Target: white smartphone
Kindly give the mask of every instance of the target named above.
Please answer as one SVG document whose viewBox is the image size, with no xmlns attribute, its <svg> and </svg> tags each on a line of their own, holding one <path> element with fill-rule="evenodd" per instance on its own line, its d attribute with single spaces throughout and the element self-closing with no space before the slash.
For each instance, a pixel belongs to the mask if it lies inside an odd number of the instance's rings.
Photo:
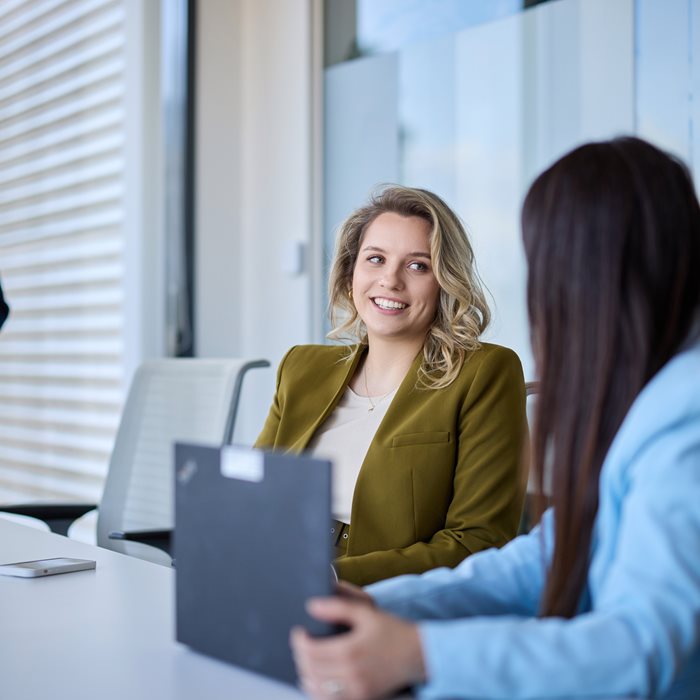
<svg viewBox="0 0 700 700">
<path fill-rule="evenodd" d="M 48 559 L 11 563 L 0 565 L 0 575 L 5 575 L 25 577 L 38 577 L 91 569 L 96 569 L 96 562 L 93 560 L 88 560 L 72 558 L 51 558 Z"/>
</svg>

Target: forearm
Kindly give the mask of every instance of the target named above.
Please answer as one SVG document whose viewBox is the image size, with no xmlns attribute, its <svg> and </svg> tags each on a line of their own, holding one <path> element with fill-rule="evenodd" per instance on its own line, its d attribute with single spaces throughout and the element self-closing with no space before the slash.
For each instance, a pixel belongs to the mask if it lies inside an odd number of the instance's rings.
<svg viewBox="0 0 700 700">
<path fill-rule="evenodd" d="M 518 490 L 517 484 L 510 488 L 504 488 L 484 499 L 473 508 L 473 512 L 454 517 L 448 513 L 448 519 L 453 520 L 452 526 L 436 531 L 429 540 L 416 542 L 406 547 L 372 551 L 363 554 L 344 556 L 335 561 L 340 578 L 359 585 L 367 585 L 388 578 L 410 574 L 418 574 L 440 567 L 454 568 L 467 558 L 483 551 L 504 546 L 513 539 L 521 508 L 520 500 L 511 496 Z M 458 504 L 453 503 L 451 511 L 461 509 Z"/>
<path fill-rule="evenodd" d="M 542 547 L 548 548 L 548 539 L 542 536 L 538 528 L 529 535 L 518 538 L 499 550 L 493 549 L 473 555 L 453 570 L 445 568 L 432 570 L 422 575 L 403 576 L 376 583 L 366 589 L 379 607 L 402 617 L 413 620 L 442 619 L 480 615 L 498 615 L 511 614 L 534 617 L 538 610 L 544 578 L 544 556 Z M 545 519 L 548 527 L 551 514 Z"/>
<path fill-rule="evenodd" d="M 420 623 L 419 627 L 428 680 L 417 692 L 421 698 L 463 697 L 502 698 L 569 698 L 599 696 L 621 696 L 650 697 L 659 682 L 650 675 L 649 648 L 645 648 L 644 639 L 625 616 L 613 617 L 591 614 L 568 620 L 555 618 L 541 619 L 508 617 Z"/>
<path fill-rule="evenodd" d="M 457 543 L 445 546 L 419 542 L 405 548 L 401 548 L 369 552 L 365 554 L 350 556 L 343 556 L 337 559 L 334 564 L 340 579 L 362 586 L 371 584 L 384 579 L 411 574 L 418 574 L 424 571 L 441 567 L 455 567 L 469 554 Z"/>
<path fill-rule="evenodd" d="M 430 680 L 422 692 L 425 698 L 451 696 L 512 697 L 659 696 L 669 691 L 679 671 L 686 676 L 680 682 L 687 688 L 696 688 L 700 677 L 700 652 L 697 639 L 700 632 L 700 564 L 697 555 L 700 538 L 700 518 L 696 504 L 700 501 L 700 453 L 696 423 L 675 423 L 673 430 L 646 442 L 643 450 L 621 443 L 619 459 L 626 449 L 634 459 L 624 472 L 624 507 L 616 514 L 614 500 L 619 482 L 609 481 L 599 507 L 600 551 L 590 567 L 589 588 L 593 610 L 569 620 L 502 617 L 462 619 L 449 622 L 425 622 L 419 627 Z M 551 512 L 543 526 L 544 533 L 551 533 Z M 459 592 L 466 596 L 473 588 L 469 580 Z M 611 561 L 606 558 L 613 545 L 615 554 Z M 517 587 L 508 594 L 518 595 Z M 374 597 L 381 604 L 381 594 Z"/>
</svg>

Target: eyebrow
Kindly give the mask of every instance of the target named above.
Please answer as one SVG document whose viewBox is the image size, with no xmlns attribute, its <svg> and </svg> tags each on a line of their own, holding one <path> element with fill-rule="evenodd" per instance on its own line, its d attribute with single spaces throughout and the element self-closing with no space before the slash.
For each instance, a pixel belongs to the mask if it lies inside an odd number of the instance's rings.
<svg viewBox="0 0 700 700">
<path fill-rule="evenodd" d="M 425 258 L 429 260 L 431 259 L 430 254 L 423 251 L 414 251 L 409 253 L 404 257 L 418 257 Z M 381 253 L 385 253 L 386 251 L 378 247 L 374 246 L 367 246 L 361 250 L 363 252 L 372 251 Z"/>
</svg>

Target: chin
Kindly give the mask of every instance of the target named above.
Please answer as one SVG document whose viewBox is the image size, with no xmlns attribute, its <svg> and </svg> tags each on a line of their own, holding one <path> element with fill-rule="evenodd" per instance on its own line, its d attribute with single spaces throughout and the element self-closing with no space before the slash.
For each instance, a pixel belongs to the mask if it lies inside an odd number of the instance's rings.
<svg viewBox="0 0 700 700">
<path fill-rule="evenodd" d="M 407 332 L 407 329 L 368 328 L 368 337 L 399 342 L 404 341 L 413 341 L 419 337 L 424 337 L 423 333 L 419 334 L 412 332 Z"/>
</svg>

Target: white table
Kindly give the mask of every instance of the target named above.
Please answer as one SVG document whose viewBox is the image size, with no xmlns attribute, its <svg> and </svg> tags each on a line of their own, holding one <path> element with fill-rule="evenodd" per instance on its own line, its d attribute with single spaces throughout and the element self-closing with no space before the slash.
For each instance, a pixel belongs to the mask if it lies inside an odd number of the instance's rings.
<svg viewBox="0 0 700 700">
<path fill-rule="evenodd" d="M 96 570 L 31 579 L 0 576 L 0 697 L 4 700 L 101 700 L 208 699 L 298 700 L 305 696 L 292 687 L 267 679 L 195 653 L 174 641 L 174 570 L 0 519 L 0 563 L 66 556 L 97 560 Z"/>
<path fill-rule="evenodd" d="M 296 689 L 192 652 L 174 641 L 174 570 L 11 522 L 0 518 L 0 563 L 66 556 L 97 560 L 96 570 L 31 579 L 0 576 L 0 700 L 300 700 L 306 697 Z"/>
</svg>

